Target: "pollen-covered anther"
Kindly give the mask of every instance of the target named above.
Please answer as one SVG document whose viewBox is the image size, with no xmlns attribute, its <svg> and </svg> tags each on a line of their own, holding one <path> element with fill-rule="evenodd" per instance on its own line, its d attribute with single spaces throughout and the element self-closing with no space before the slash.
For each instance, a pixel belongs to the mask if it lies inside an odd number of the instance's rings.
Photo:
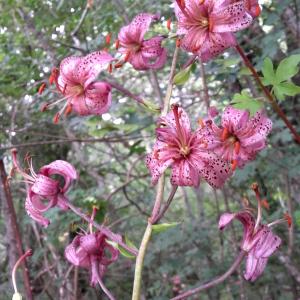
<svg viewBox="0 0 300 300">
<path fill-rule="evenodd" d="M 176 41 L 176 47 L 178 47 L 178 49 L 181 45 L 181 39 L 177 38 Z"/>
<path fill-rule="evenodd" d="M 237 162 L 238 164 L 237 160 L 232 160 L 231 165 L 232 171 L 235 171 L 237 167 Z"/>
<path fill-rule="evenodd" d="M 258 185 L 255 181 L 251 186 L 252 190 L 255 190 L 253 191 L 258 192 Z"/>
<path fill-rule="evenodd" d="M 202 5 L 205 1 L 206 0 L 199 0 L 199 4 Z"/>
<path fill-rule="evenodd" d="M 258 17 L 260 15 L 261 11 L 261 9 L 259 5 L 257 5 L 255 9 L 255 17 Z"/>
<path fill-rule="evenodd" d="M 124 62 L 128 62 L 131 55 L 131 51 L 127 51 L 125 57 L 124 58 Z"/>
<path fill-rule="evenodd" d="M 59 70 L 55 67 L 54 67 L 51 72 L 51 73 L 49 77 L 49 84 L 51 85 L 56 82 L 57 79 L 59 74 Z"/>
<path fill-rule="evenodd" d="M 270 209 L 270 206 L 267 200 L 268 199 L 262 199 L 261 202 L 261 206 L 268 210 Z"/>
<path fill-rule="evenodd" d="M 204 122 L 202 118 L 198 118 L 198 125 L 202 128 L 206 127 L 205 126 Z"/>
<path fill-rule="evenodd" d="M 45 103 L 41 106 L 41 110 L 40 108 L 41 112 L 47 111 L 46 110 L 48 109 L 49 105 L 49 103 Z"/>
<path fill-rule="evenodd" d="M 292 218 L 290 214 L 286 213 L 284 215 L 284 219 L 287 221 L 289 228 L 292 226 Z"/>
<path fill-rule="evenodd" d="M 115 46 L 116 50 L 118 50 L 120 45 L 120 41 L 117 39 L 115 42 Z"/>
<path fill-rule="evenodd" d="M 107 71 L 110 73 L 112 73 L 113 68 L 111 62 L 108 66 Z"/>
<path fill-rule="evenodd" d="M 113 68 L 117 69 L 123 67 L 124 63 L 123 62 L 119 62 L 113 66 L 115 67 Z"/>
<path fill-rule="evenodd" d="M 221 140 L 224 141 L 229 137 L 229 132 L 227 128 L 225 127 L 223 130 L 221 137 Z"/>
<path fill-rule="evenodd" d="M 38 90 L 38 94 L 40 94 L 41 95 L 45 89 L 46 87 L 46 83 L 42 83 L 39 88 Z"/>
<path fill-rule="evenodd" d="M 112 34 L 108 33 L 105 38 L 106 44 L 109 45 L 110 45 L 111 39 L 111 35 Z"/>
<path fill-rule="evenodd" d="M 54 117 L 53 119 L 53 123 L 56 124 L 59 122 L 60 118 L 60 116 L 61 116 L 59 112 L 57 112 Z"/>
<path fill-rule="evenodd" d="M 171 31 L 171 19 L 170 17 L 167 21 L 167 24 L 166 25 L 168 30 Z"/>
<path fill-rule="evenodd" d="M 72 104 L 70 103 L 68 103 L 66 108 L 64 112 L 64 115 L 67 116 L 72 112 Z"/>
<path fill-rule="evenodd" d="M 240 146 L 241 146 L 239 141 L 236 141 L 234 144 L 234 151 L 236 155 L 238 155 L 240 151 Z"/>
</svg>

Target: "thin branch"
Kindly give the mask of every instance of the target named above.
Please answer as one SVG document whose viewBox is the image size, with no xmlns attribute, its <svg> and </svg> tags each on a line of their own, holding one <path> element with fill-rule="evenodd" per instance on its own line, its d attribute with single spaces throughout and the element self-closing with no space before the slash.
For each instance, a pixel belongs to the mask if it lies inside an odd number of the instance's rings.
<svg viewBox="0 0 300 300">
<path fill-rule="evenodd" d="M 205 284 L 203 284 L 198 287 L 185 292 L 176 297 L 175 297 L 170 300 L 177 300 L 186 299 L 191 296 L 197 294 L 202 291 L 208 289 L 217 285 L 221 283 L 227 279 L 239 266 L 246 254 L 246 252 L 245 251 L 241 251 L 230 268 L 222 275 Z"/>
</svg>

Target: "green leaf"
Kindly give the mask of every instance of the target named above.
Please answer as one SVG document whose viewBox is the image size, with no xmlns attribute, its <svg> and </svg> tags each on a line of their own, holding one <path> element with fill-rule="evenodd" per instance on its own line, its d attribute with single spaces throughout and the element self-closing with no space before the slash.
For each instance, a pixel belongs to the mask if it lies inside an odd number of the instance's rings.
<svg viewBox="0 0 300 300">
<path fill-rule="evenodd" d="M 290 79 L 297 74 L 299 70 L 298 65 L 300 61 L 300 54 L 295 54 L 297 55 L 292 55 L 282 60 L 279 65 L 276 71 L 276 79 L 279 84 L 281 82 Z"/>
<path fill-rule="evenodd" d="M 238 109 L 244 109 L 249 111 L 251 116 L 252 116 L 259 110 L 263 107 L 263 103 L 262 102 L 255 99 L 245 90 L 244 89 L 241 93 L 241 94 L 236 93 L 233 97 L 232 106 Z"/>
<path fill-rule="evenodd" d="M 106 242 L 116 249 L 119 250 L 121 255 L 127 258 L 131 259 L 135 259 L 136 257 L 121 246 L 117 243 L 113 241 L 107 240 L 106 238 Z M 127 242 L 126 239 L 126 234 L 125 237 L 125 243 L 129 246 L 137 250 L 137 249 L 133 244 L 132 242 L 127 239 Z M 130 244 L 126 243 L 129 241 Z"/>
<path fill-rule="evenodd" d="M 294 213 L 294 217 L 295 223 L 300 229 L 300 210 L 296 210 Z"/>
<path fill-rule="evenodd" d="M 152 225 L 153 232 L 156 233 L 160 233 L 165 231 L 171 228 L 175 227 L 181 223 L 179 222 L 175 222 L 171 223 L 166 223 L 154 225 Z"/>
<path fill-rule="evenodd" d="M 180 71 L 175 75 L 173 79 L 173 83 L 176 85 L 183 85 L 189 80 L 191 73 L 191 66 L 188 67 Z"/>
<path fill-rule="evenodd" d="M 272 85 L 276 84 L 276 78 L 274 70 L 273 64 L 270 58 L 266 57 L 263 63 L 262 71 L 266 85 L 268 85 L 272 84 Z"/>
<path fill-rule="evenodd" d="M 277 99 L 283 101 L 281 100 L 285 100 L 285 97 L 280 88 L 277 87 L 279 86 L 274 86 L 273 91 Z"/>
<path fill-rule="evenodd" d="M 291 82 L 283 82 L 276 86 L 276 87 L 280 89 L 281 93 L 282 93 L 289 96 L 295 96 L 295 95 L 300 93 L 300 87 Z"/>
</svg>

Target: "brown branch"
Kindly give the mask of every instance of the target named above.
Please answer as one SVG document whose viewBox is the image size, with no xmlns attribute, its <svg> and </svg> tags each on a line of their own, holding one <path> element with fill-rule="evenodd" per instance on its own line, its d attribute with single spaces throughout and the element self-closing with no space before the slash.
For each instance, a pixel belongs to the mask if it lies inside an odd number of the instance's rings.
<svg viewBox="0 0 300 300">
<path fill-rule="evenodd" d="M 15 210 L 11 193 L 9 186 L 7 177 L 4 164 L 3 159 L 0 159 L 0 172 L 1 180 L 8 209 L 9 215 L 11 221 L 12 227 L 16 242 L 16 247 L 18 252 L 18 256 L 20 257 L 24 254 L 23 250 L 21 237 L 19 229 L 17 222 L 17 219 Z M 26 298 L 29 300 L 33 300 L 33 296 L 32 294 L 30 282 L 28 269 L 27 266 L 25 259 L 22 264 L 23 272 L 23 276 L 24 284 L 26 292 Z"/>
</svg>

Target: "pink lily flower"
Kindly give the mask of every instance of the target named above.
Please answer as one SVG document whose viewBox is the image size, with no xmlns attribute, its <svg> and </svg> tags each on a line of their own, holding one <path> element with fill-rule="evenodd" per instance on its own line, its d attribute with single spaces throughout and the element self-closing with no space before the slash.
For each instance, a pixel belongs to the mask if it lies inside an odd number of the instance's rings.
<svg viewBox="0 0 300 300">
<path fill-rule="evenodd" d="M 268 224 L 267 225 L 261 224 L 261 209 L 262 201 L 260 198 L 257 185 L 252 185 L 258 201 L 258 211 L 257 218 L 256 221 L 251 211 L 247 209 L 236 213 L 225 213 L 221 215 L 219 222 L 219 229 L 222 230 L 230 224 L 235 219 L 239 220 L 243 225 L 244 229 L 243 239 L 241 243 L 241 249 L 247 253 L 246 266 L 246 270 L 244 274 L 245 279 L 253 282 L 262 274 L 266 266 L 268 259 L 279 247 L 281 243 L 281 238 L 271 232 L 271 226 L 284 222 L 290 222 L 290 218 L 287 214 L 284 218 Z"/>
<path fill-rule="evenodd" d="M 165 48 L 163 48 L 161 44 L 164 38 L 165 37 L 160 36 L 156 36 L 146 40 L 145 41 L 144 37 L 150 26 L 153 21 L 159 20 L 159 15 L 155 15 L 146 13 L 141 13 L 135 17 L 129 25 L 122 27 L 120 31 L 118 36 L 119 50 L 120 53 L 124 54 L 124 58 L 122 63 L 118 66 L 122 66 L 127 61 L 137 70 L 159 69 L 165 64 L 167 57 L 167 52 Z"/>
<path fill-rule="evenodd" d="M 66 247 L 65 252 L 65 256 L 69 262 L 76 266 L 82 267 L 90 270 L 90 282 L 91 286 L 95 286 L 98 283 L 109 298 L 110 299 L 114 299 L 114 298 L 105 286 L 102 280 L 106 270 L 109 265 L 117 260 L 119 256 L 119 251 L 107 242 L 107 236 L 103 233 L 99 231 L 93 233 L 90 225 L 90 233 L 75 237 L 71 243 L 71 244 Z M 121 241 L 122 239 L 121 235 L 115 234 L 115 241 Z M 95 210 L 93 210 L 92 220 L 94 218 Z M 106 253 L 110 253 L 109 257 Z"/>
<path fill-rule="evenodd" d="M 248 110 L 242 110 L 236 109 L 231 106 L 227 106 L 222 115 L 221 126 L 216 125 L 212 119 L 207 119 L 203 127 L 200 131 L 203 139 L 205 139 L 208 145 L 208 149 L 213 151 L 227 161 L 232 162 L 232 168 L 242 167 L 249 161 L 253 160 L 258 152 L 262 150 L 266 147 L 266 138 L 272 128 L 272 121 L 261 111 L 257 112 L 251 119 Z"/>
<path fill-rule="evenodd" d="M 198 186 L 201 178 L 205 179 L 210 185 L 217 188 L 221 187 L 230 176 L 231 172 L 230 168 L 225 161 L 212 152 L 207 150 L 206 142 L 202 138 L 198 131 L 192 132 L 188 116 L 184 110 L 174 105 L 171 111 L 165 117 L 161 117 L 158 122 L 158 127 L 156 130 L 157 140 L 153 148 L 153 152 L 146 157 L 146 164 L 151 173 L 152 179 L 152 183 L 156 184 L 159 178 L 168 167 L 172 167 L 171 182 L 173 185 L 184 186 Z"/>
<path fill-rule="evenodd" d="M 57 92 L 63 96 L 62 98 L 50 104 L 46 104 L 41 110 L 45 110 L 60 102 L 65 101 L 65 103 L 61 110 L 55 115 L 54 122 L 57 123 L 63 112 L 67 115 L 72 111 L 74 111 L 80 115 L 100 115 L 108 111 L 111 105 L 111 87 L 108 83 L 96 80 L 99 73 L 107 68 L 113 60 L 113 57 L 105 51 L 97 51 L 83 57 L 72 56 L 66 58 L 61 62 L 59 70 L 54 68 L 49 79 L 50 84 L 55 83 Z"/>
<path fill-rule="evenodd" d="M 217 56 L 228 48 L 236 45 L 237 43 L 233 33 L 246 28 L 251 24 L 253 19 L 247 11 L 245 4 L 245 1 L 235 1 L 221 0 L 217 1 L 213 0 L 175 0 L 175 12 L 178 22 L 178 27 L 177 34 L 184 35 L 181 45 L 184 50 L 198 55 L 204 63 L 205 62 Z"/>
<path fill-rule="evenodd" d="M 34 220 L 44 226 L 48 226 L 51 222 L 43 216 L 43 213 L 56 206 L 57 206 L 64 210 L 68 209 L 68 200 L 65 194 L 68 190 L 73 180 L 77 180 L 77 173 L 73 166 L 67 162 L 62 160 L 57 160 L 41 168 L 37 174 L 32 167 L 32 160 L 30 160 L 29 167 L 29 174 L 20 167 L 16 156 L 17 154 L 16 150 L 12 150 L 12 155 L 14 168 L 22 175 L 27 186 L 27 195 L 25 203 L 25 208 L 28 215 Z M 52 175 L 60 175 L 64 180 L 63 184 L 58 180 L 52 178 Z"/>
</svg>

